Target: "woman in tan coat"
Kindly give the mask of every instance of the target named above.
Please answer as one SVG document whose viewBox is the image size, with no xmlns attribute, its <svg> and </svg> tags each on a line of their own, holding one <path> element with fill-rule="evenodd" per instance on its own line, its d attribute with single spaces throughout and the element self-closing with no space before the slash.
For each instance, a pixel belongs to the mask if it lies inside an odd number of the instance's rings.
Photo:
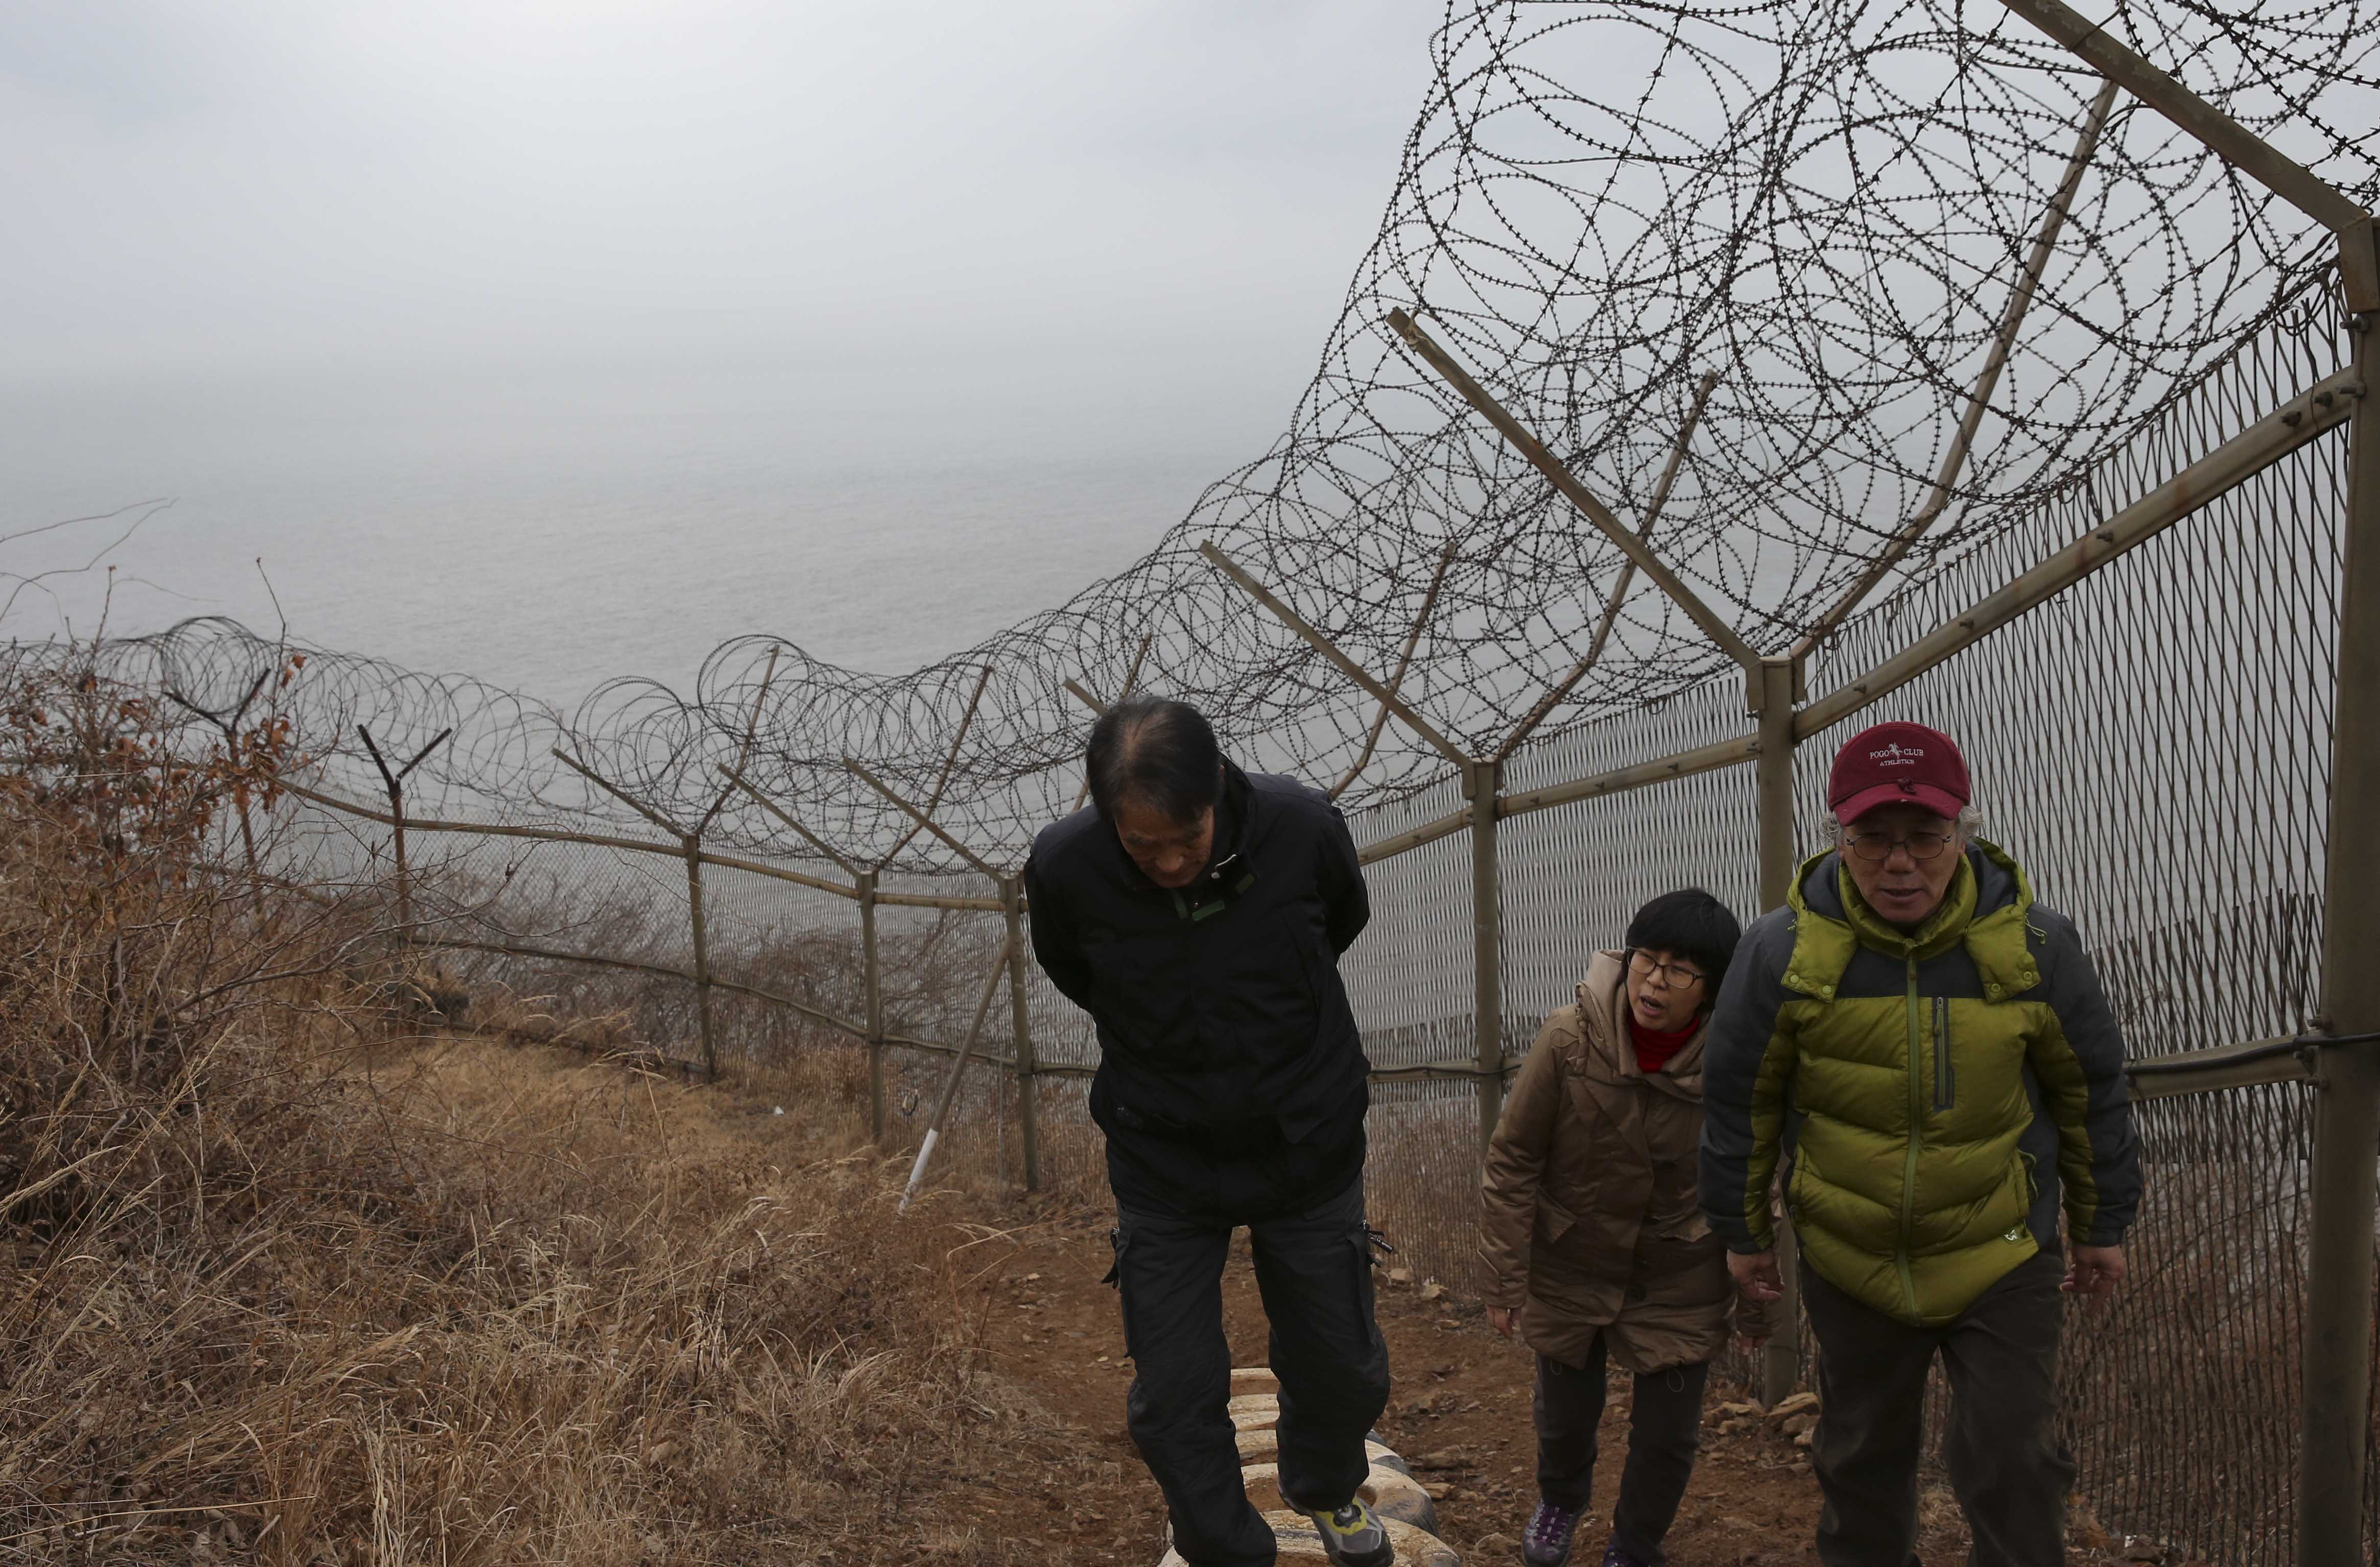
<svg viewBox="0 0 2380 1567">
<path fill-rule="evenodd" d="M 1704 1023 L 1742 930 L 1735 917 L 1706 892 L 1687 889 L 1653 899 L 1631 920 L 1624 950 L 1597 953 L 1572 1004 L 1548 1016 L 1507 1100 L 1487 1157 L 1482 1233 L 1491 1324 L 1535 1351 L 1539 1503 L 1523 1538 L 1530 1567 L 1561 1567 L 1588 1500 L 1609 1363 L 1635 1377 L 1630 1443 L 1603 1567 L 1662 1567 L 1661 1541 L 1674 1518 L 1698 1449 L 1700 1410 L 1710 1361 L 1724 1344 L 1733 1291 L 1721 1242 L 1701 1217 L 1697 1188 Z"/>
</svg>

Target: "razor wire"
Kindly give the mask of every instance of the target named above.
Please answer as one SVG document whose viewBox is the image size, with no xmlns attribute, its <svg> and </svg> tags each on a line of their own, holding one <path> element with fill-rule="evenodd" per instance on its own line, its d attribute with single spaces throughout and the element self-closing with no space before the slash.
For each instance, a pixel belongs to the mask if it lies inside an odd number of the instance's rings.
<svg viewBox="0 0 2380 1567">
<path fill-rule="evenodd" d="M 1480 2 L 1451 6 L 1430 45 L 1434 77 L 1381 223 L 1287 431 L 1269 453 L 1216 483 L 1142 562 L 979 645 L 904 675 L 843 670 L 777 637 L 739 637 L 712 652 L 689 693 L 632 677 L 602 686 L 569 714 L 478 682 L 262 638 L 215 618 L 108 646 L 111 665 L 220 715 L 292 650 L 306 665 L 277 699 L 336 793 L 381 797 L 360 728 L 403 757 L 448 734 L 408 785 L 413 808 L 494 820 L 647 827 L 552 754 L 562 750 L 684 830 L 711 813 L 714 840 L 800 857 L 812 852 L 740 793 L 720 804 L 721 765 L 735 763 L 781 806 L 851 857 L 927 873 L 961 869 L 956 856 L 841 765 L 855 757 L 991 861 L 1016 864 L 1035 828 L 1070 807 L 1091 712 L 1066 683 L 1108 701 L 1132 684 L 1200 704 L 1244 759 L 1345 786 L 1350 809 L 1408 798 L 1445 777 L 1447 764 L 1199 555 L 1210 540 L 1475 756 L 1506 746 L 1562 671 L 1585 666 L 1537 731 L 1555 736 L 1730 675 L 1729 658 L 1649 584 L 1619 592 L 1626 559 L 1402 345 L 1385 317 L 1408 309 L 1754 649 L 1774 655 L 1823 630 L 1915 517 L 1936 516 L 1867 597 L 1918 592 L 2158 420 L 2219 362 L 2325 283 L 2328 236 L 2149 110 L 2120 96 L 2086 158 L 2074 158 L 2101 82 L 2061 47 L 1998 8 L 1805 0 L 1720 6 Z M 2380 8 L 2165 4 L 2124 5 L 2102 26 L 2358 200 L 2380 193 Z M 2082 170 L 1971 455 L 1929 507 L 1929 497 L 2070 160 Z M 1674 451 L 1677 469 L 1658 516 L 1649 508 Z"/>
</svg>

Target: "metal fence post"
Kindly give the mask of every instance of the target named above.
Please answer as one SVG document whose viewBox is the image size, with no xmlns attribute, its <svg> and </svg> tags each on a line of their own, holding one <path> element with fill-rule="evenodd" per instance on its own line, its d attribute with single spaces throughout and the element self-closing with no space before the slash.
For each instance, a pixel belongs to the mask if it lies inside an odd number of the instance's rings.
<svg viewBox="0 0 2380 1567">
<path fill-rule="evenodd" d="M 1797 864 L 1793 790 L 1795 743 L 1795 662 L 1790 658 L 1763 659 L 1756 686 L 1759 750 L 1755 765 L 1760 913 L 1784 905 Z M 1771 1406 L 1791 1393 L 1799 1380 L 1801 1308 L 1797 1250 L 1790 1217 L 1781 1205 L 1776 1229 L 1776 1253 L 1783 1293 L 1771 1310 L 1772 1333 L 1762 1356 L 1761 1398 Z"/>
<path fill-rule="evenodd" d="M 413 935 L 404 809 L 401 788 L 393 786 L 390 792 L 392 828 L 392 841 L 399 942 L 409 945 Z"/>
<path fill-rule="evenodd" d="M 863 951 L 864 1016 L 868 1069 L 869 1124 L 871 1140 L 880 1145 L 886 1135 L 886 1089 L 884 1073 L 884 1028 L 876 910 L 879 874 L 871 869 L 856 875 Z"/>
<path fill-rule="evenodd" d="M 1038 1067 L 1032 1038 L 1027 1001 L 1021 882 L 1017 877 L 1002 877 L 998 882 L 1007 931 L 1015 1083 L 1018 1096 L 1019 1142 L 1025 1189 L 1029 1193 L 1039 1192 L 1041 1184 L 1038 1112 Z"/>
<path fill-rule="evenodd" d="M 400 768 L 391 769 L 368 727 L 358 724 L 358 730 L 382 779 L 389 797 L 400 944 L 409 944 L 413 936 L 403 792 L 404 780 L 453 735 L 452 727 L 443 730 Z"/>
<path fill-rule="evenodd" d="M 1464 786 L 1470 804 L 1474 892 L 1475 970 L 1475 1013 L 1480 1153 L 1483 1164 L 1502 1109 L 1504 1049 L 1501 1026 L 1500 914 L 1497 831 L 1497 810 L 1501 765 L 1497 761 L 1474 759 L 1465 767 Z"/>
<path fill-rule="evenodd" d="M 2375 1159 L 2380 1159 L 2380 1056 L 2366 1048 L 2338 1047 L 2322 1051 L 2313 1146 L 2306 1332 L 2302 1351 L 2303 1426 L 2297 1561 L 2308 1566 L 2362 1561 L 2374 1318 Z M 2321 1010 L 2314 1031 L 2353 1035 L 2380 1029 L 2380 843 L 2363 819 L 2380 795 L 2380 410 L 2374 407 L 2380 360 L 2374 315 L 2352 319 L 2354 359 L 2366 391 L 2352 415 L 2344 536 L 2327 848 Z"/>
<path fill-rule="evenodd" d="M 685 857 L 688 886 L 690 924 L 698 1027 L 707 1080 L 717 1082 L 720 1073 L 711 1007 L 711 984 L 707 951 L 707 936 L 701 875 L 700 835 L 692 833 L 684 835 Z"/>
</svg>

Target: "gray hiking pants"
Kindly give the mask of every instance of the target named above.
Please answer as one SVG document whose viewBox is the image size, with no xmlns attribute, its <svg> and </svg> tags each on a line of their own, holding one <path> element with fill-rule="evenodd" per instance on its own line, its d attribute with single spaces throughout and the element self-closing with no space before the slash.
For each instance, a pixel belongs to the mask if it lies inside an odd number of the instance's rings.
<svg viewBox="0 0 2380 1567">
<path fill-rule="evenodd" d="M 1825 1567 L 1915 1567 L 1925 1389 L 1929 1369 L 1938 1354 L 1951 1391 L 1945 1453 L 1950 1484 L 1973 1533 L 1972 1567 L 2063 1567 L 2066 1503 L 2076 1468 L 2055 1429 L 2057 1363 L 2062 1319 L 2062 1257 L 2045 1250 L 2002 1277 L 1951 1324 L 1915 1328 L 1876 1312 L 1828 1283 L 1805 1263 L 1801 1272 L 1805 1309 L 1819 1348 L 1821 1414 L 1812 1456 L 1825 1501 L 1816 1545 Z"/>
</svg>

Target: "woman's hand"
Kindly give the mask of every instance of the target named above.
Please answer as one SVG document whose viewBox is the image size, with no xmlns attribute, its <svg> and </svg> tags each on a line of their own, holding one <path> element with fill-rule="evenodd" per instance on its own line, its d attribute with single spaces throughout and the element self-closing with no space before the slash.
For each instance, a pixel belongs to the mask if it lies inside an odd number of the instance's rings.
<svg viewBox="0 0 2380 1567">
<path fill-rule="evenodd" d="M 1490 1306 L 1486 1309 L 1490 1326 L 1509 1340 L 1515 1336 L 1518 1315 L 1516 1308 Z"/>
</svg>

